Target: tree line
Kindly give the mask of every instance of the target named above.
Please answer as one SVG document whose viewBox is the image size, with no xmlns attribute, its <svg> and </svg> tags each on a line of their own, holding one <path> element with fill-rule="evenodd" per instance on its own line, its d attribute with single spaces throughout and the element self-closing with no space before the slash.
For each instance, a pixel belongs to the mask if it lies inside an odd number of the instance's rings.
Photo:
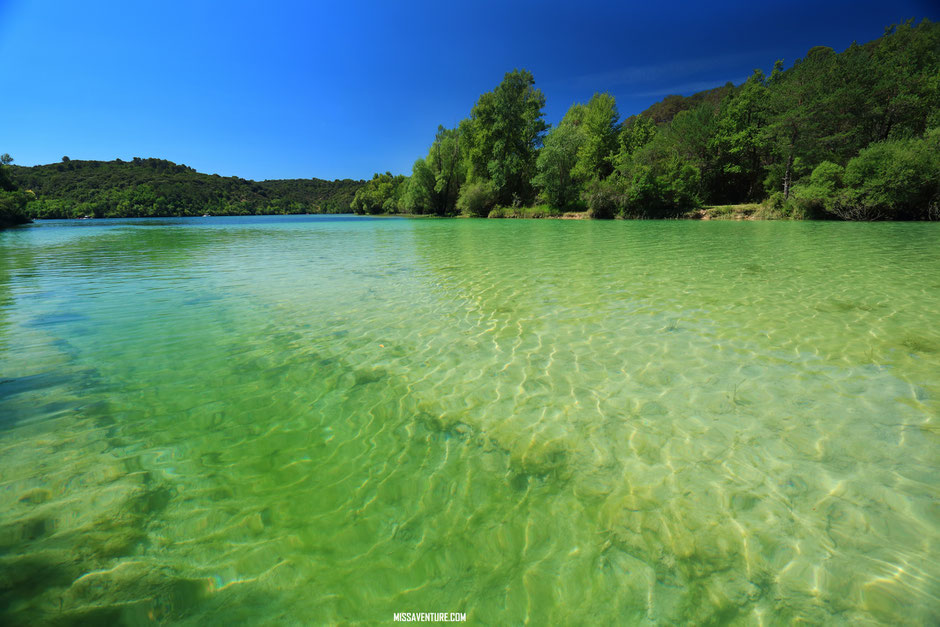
<svg viewBox="0 0 940 627">
<path fill-rule="evenodd" d="M 330 181 L 317 179 L 292 179 L 259 181 L 199 173 L 190 167 L 165 160 L 135 158 L 131 161 L 80 161 L 63 157 L 59 163 L 26 167 L 10 166 L 8 179 L 26 193 L 25 213 L 32 218 L 199 216 L 208 213 L 215 215 L 296 214 L 311 213 L 346 213 L 356 192 L 365 182 L 347 179 Z"/>
<path fill-rule="evenodd" d="M 586 211 L 590 217 L 664 218 L 681 216 L 706 205 L 760 203 L 766 217 L 858 219 L 940 219 L 940 25 L 927 19 L 889 27 L 881 38 L 837 53 L 829 47 L 815 47 L 788 69 L 778 60 L 769 75 L 758 69 L 741 85 L 729 84 L 688 97 L 670 96 L 638 115 L 621 120 L 613 95 L 598 92 L 586 103 L 573 105 L 554 129 L 544 122 L 545 98 L 528 70 L 510 71 L 493 91 L 483 94 L 457 128 L 439 127 L 426 156 L 415 161 L 410 176 L 377 174 L 357 191 L 349 207 L 359 214 L 400 213 L 443 215 L 503 216 L 525 207 L 541 207 L 541 212 Z"/>
</svg>

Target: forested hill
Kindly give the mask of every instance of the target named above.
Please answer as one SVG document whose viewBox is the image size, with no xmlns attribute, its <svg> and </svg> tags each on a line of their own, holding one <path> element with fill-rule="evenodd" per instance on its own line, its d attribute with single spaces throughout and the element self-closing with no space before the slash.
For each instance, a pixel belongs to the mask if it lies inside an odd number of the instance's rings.
<svg viewBox="0 0 940 627">
<path fill-rule="evenodd" d="M 153 217 L 164 216 L 282 214 L 348 212 L 351 200 L 364 182 L 348 179 L 331 181 L 316 179 L 272 180 L 257 182 L 240 178 L 199 173 L 190 167 L 165 160 L 135 158 L 131 161 L 80 161 L 64 157 L 60 163 L 28 167 L 10 166 L 10 177 L 19 188 L 36 196 L 26 205 L 29 216 L 36 218 L 68 218 L 88 215 L 98 217 Z"/>
<path fill-rule="evenodd" d="M 714 107 L 727 97 L 733 94 L 735 88 L 733 84 L 729 83 L 724 86 L 698 92 L 689 96 L 669 95 L 662 100 L 654 104 L 638 115 L 653 119 L 656 124 L 663 124 L 671 122 L 679 112 L 695 109 L 701 105 L 706 104 Z"/>
</svg>

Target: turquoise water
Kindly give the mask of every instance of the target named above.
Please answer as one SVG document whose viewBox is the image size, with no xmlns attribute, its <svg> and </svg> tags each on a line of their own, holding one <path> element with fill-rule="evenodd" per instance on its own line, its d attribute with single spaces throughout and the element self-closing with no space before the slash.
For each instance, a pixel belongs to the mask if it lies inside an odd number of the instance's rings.
<svg viewBox="0 0 940 627">
<path fill-rule="evenodd" d="M 937 473 L 940 399 L 940 225 L 753 222 L 594 222 L 267 217 L 160 220 L 49 221 L 0 235 L 0 624 L 116 624 L 301 624 L 390 622 L 394 612 L 466 612 L 468 623 L 485 624 L 925 624 L 940 622 L 940 480 Z"/>
</svg>

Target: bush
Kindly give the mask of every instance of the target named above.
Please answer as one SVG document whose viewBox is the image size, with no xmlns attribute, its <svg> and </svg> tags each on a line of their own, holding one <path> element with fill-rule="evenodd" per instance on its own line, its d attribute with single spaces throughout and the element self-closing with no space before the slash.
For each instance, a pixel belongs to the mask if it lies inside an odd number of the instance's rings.
<svg viewBox="0 0 940 627">
<path fill-rule="evenodd" d="M 932 217 L 940 200 L 940 128 L 934 128 L 924 138 L 878 142 L 861 151 L 858 156 L 849 161 L 844 173 L 845 193 L 832 210 L 843 219 L 927 219 Z"/>
<path fill-rule="evenodd" d="M 15 191 L 0 191 L 0 228 L 28 223 L 30 220 L 26 212 L 26 206 L 29 199 L 27 193 Z"/>
<path fill-rule="evenodd" d="M 655 218 L 678 217 L 690 209 L 701 206 L 700 190 L 701 186 L 701 174 L 698 168 L 677 158 L 648 165 L 638 165 L 633 169 L 623 203 L 625 217 L 646 218 Z"/>
<path fill-rule="evenodd" d="M 794 185 L 790 200 L 778 208 L 785 214 L 800 214 L 804 217 L 818 217 L 833 216 L 846 220 L 913 219 L 933 219 L 940 201 L 940 129 L 934 129 L 924 138 L 885 141 L 870 145 L 853 158 L 844 169 L 836 163 L 824 162 L 815 168 L 809 178 Z M 780 203 L 775 193 L 770 201 Z"/>
<path fill-rule="evenodd" d="M 780 207 L 785 217 L 808 218 L 823 218 L 828 215 L 832 215 L 841 202 L 844 170 L 840 165 L 828 161 L 824 161 L 813 170 L 807 182 L 801 182 L 793 186 L 790 199 Z"/>
<path fill-rule="evenodd" d="M 755 218 L 765 220 L 801 220 L 810 218 L 812 214 L 808 209 L 808 203 L 797 199 L 792 195 L 790 199 L 785 199 L 782 191 L 777 191 L 762 203 L 753 214 Z"/>
<path fill-rule="evenodd" d="M 587 207 L 589 217 L 595 219 L 611 219 L 623 211 L 625 200 L 624 194 L 613 181 L 607 180 L 603 181 L 595 180 L 587 185 L 582 195 L 582 199 Z"/>
<path fill-rule="evenodd" d="M 464 184 L 460 190 L 457 202 L 457 207 L 460 212 L 468 216 L 481 217 L 487 216 L 495 203 L 495 191 L 491 182 L 487 181 L 480 181 Z"/>
</svg>

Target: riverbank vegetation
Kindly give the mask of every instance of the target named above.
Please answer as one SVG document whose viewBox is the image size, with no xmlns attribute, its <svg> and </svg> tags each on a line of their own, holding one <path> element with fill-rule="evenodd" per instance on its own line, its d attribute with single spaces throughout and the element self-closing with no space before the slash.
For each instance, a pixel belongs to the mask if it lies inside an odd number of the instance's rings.
<svg viewBox="0 0 940 627">
<path fill-rule="evenodd" d="M 229 215 L 328 213 L 345 213 L 363 182 L 348 179 L 331 181 L 316 179 L 269 180 L 257 182 L 236 177 L 224 177 L 200 173 L 187 166 L 160 159 L 135 158 L 131 161 L 80 161 L 63 157 L 60 163 L 27 167 L 10 167 L 10 177 L 21 189 L 30 190 L 34 197 L 26 206 L 27 213 L 35 218 L 196 216 L 206 214 Z"/>
<path fill-rule="evenodd" d="M 556 127 L 550 129 L 543 119 L 545 98 L 526 69 L 509 72 L 499 86 L 480 97 L 467 118 L 451 130 L 440 126 L 426 157 L 417 159 L 409 177 L 378 173 L 357 192 L 349 207 L 361 214 L 395 213 L 505 217 L 583 211 L 593 218 L 733 217 L 919 220 L 940 218 L 940 25 L 927 20 L 890 27 L 880 39 L 838 52 L 817 46 L 788 68 L 778 60 L 769 75 L 758 69 L 742 85 L 729 84 L 688 97 L 670 96 L 638 115 L 621 121 L 613 95 L 598 92 L 585 104 L 574 104 Z M 746 210 L 716 209 L 735 205 L 748 206 Z"/>
<path fill-rule="evenodd" d="M 0 229 L 30 222 L 26 210 L 26 206 L 30 197 L 27 193 L 18 190 L 9 175 L 9 167 L 13 160 L 11 156 L 5 153 L 0 158 Z"/>
</svg>

